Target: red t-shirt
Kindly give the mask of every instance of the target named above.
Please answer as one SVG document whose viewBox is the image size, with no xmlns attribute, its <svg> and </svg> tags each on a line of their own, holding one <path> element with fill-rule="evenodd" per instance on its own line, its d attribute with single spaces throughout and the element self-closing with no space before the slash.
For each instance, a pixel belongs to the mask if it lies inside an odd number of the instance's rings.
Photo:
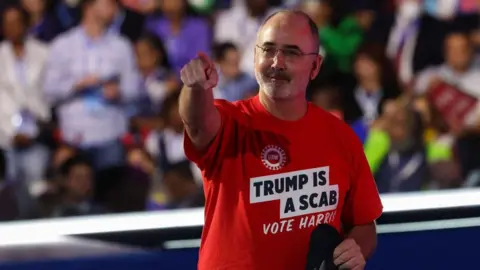
<svg viewBox="0 0 480 270">
<path fill-rule="evenodd" d="M 310 234 L 318 224 L 328 223 L 341 232 L 343 225 L 353 226 L 367 224 L 378 218 L 382 212 L 382 206 L 376 186 L 363 152 L 362 145 L 349 127 L 334 116 L 309 103 L 307 114 L 299 121 L 284 121 L 274 117 L 266 111 L 257 97 L 233 103 L 222 100 L 214 101 L 223 121 L 220 130 L 205 152 L 199 153 L 186 135 L 185 150 L 187 157 L 195 162 L 202 171 L 206 198 L 205 219 L 198 266 L 198 270 L 304 269 L 308 250 Z"/>
</svg>

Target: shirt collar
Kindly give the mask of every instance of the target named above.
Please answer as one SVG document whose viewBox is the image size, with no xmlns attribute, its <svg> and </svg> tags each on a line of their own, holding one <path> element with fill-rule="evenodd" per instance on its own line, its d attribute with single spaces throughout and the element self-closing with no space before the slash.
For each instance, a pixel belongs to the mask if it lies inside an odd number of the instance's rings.
<svg viewBox="0 0 480 270">
<path fill-rule="evenodd" d="M 86 33 L 84 27 L 80 25 L 80 26 L 77 27 L 77 35 L 82 39 L 86 46 L 91 46 L 98 43 L 103 41 L 108 37 L 109 33 L 110 32 L 106 31 L 101 36 L 96 39 L 95 40 L 89 37 Z"/>
</svg>

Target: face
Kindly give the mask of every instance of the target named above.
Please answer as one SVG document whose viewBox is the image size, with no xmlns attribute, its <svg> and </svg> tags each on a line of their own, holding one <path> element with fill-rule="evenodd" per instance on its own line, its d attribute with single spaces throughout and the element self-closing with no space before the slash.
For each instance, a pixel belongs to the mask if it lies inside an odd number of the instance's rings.
<svg viewBox="0 0 480 270">
<path fill-rule="evenodd" d="M 461 70 L 462 71 L 468 68 L 469 65 L 472 58 L 472 49 L 471 45 L 466 37 L 462 35 L 453 35 L 446 38 L 445 51 L 445 55 L 446 61 L 448 65 L 457 70 Z"/>
<path fill-rule="evenodd" d="M 228 78 L 235 78 L 240 72 L 239 66 L 240 58 L 238 51 L 234 49 L 229 49 L 226 53 L 223 60 L 219 62 L 222 74 Z"/>
<path fill-rule="evenodd" d="M 21 40 L 24 36 L 26 32 L 26 29 L 21 12 L 15 9 L 8 9 L 5 14 L 4 12 L 3 22 L 2 27 L 3 25 L 3 31 L 6 39 L 11 41 L 14 42 Z"/>
<path fill-rule="evenodd" d="M 112 23 L 116 15 L 119 10 L 119 8 L 115 0 L 96 0 L 93 4 L 92 6 L 94 13 L 96 17 L 97 18 L 107 24 Z"/>
<path fill-rule="evenodd" d="M 45 6 L 45 0 L 22 0 L 21 2 L 22 6 L 26 9 L 28 13 L 33 14 L 40 14 L 44 12 Z"/>
<path fill-rule="evenodd" d="M 156 50 L 152 48 L 148 42 L 144 41 L 138 41 L 135 47 L 137 59 L 137 64 L 140 70 L 145 71 L 150 71 L 155 69 L 160 61 L 160 55 Z"/>
<path fill-rule="evenodd" d="M 356 60 L 354 64 L 354 71 L 358 79 L 375 79 L 379 78 L 379 73 L 378 64 L 373 61 L 372 59 L 365 55 L 359 55 Z"/>
<path fill-rule="evenodd" d="M 66 184 L 68 191 L 76 196 L 80 197 L 84 197 L 88 196 L 91 192 L 92 186 L 92 171 L 90 167 L 83 164 L 79 164 L 72 167 L 67 178 Z"/>
<path fill-rule="evenodd" d="M 260 31 L 257 40 L 255 51 L 255 74 L 261 90 L 264 94 L 273 99 L 288 99 L 304 97 L 308 83 L 317 76 L 321 61 L 320 57 L 318 54 L 318 48 L 314 48 L 314 43 L 312 39 L 307 37 L 311 37 L 310 30 L 308 24 L 304 18 L 297 15 L 285 14 L 278 14 L 265 24 Z M 314 53 L 314 55 L 303 55 L 306 53 Z"/>
<path fill-rule="evenodd" d="M 170 14 L 178 14 L 182 12 L 185 9 L 186 5 L 185 0 L 161 0 L 160 3 L 160 8 L 162 11 L 162 12 Z"/>
</svg>

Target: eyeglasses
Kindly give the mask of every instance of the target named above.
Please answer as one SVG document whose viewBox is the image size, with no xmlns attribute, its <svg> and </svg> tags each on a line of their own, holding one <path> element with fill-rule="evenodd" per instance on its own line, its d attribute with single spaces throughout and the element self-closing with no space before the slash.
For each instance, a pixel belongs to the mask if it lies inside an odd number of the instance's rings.
<svg viewBox="0 0 480 270">
<path fill-rule="evenodd" d="M 301 51 L 297 49 L 291 48 L 278 48 L 271 46 L 264 46 L 256 45 L 261 51 L 262 55 L 267 58 L 273 58 L 278 54 L 276 53 L 281 52 L 286 59 L 286 60 L 291 61 L 295 61 L 304 56 L 309 55 L 318 55 L 318 53 L 304 53 Z"/>
</svg>

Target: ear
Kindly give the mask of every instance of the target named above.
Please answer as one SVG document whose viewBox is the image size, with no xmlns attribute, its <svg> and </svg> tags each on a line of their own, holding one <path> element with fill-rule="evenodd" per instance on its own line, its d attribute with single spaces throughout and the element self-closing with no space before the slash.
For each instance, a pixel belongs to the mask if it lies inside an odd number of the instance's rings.
<svg viewBox="0 0 480 270">
<path fill-rule="evenodd" d="M 312 80 L 316 78 L 319 72 L 323 61 L 323 57 L 320 55 L 318 55 L 313 63 L 312 68 L 310 75 L 310 80 Z"/>
</svg>

